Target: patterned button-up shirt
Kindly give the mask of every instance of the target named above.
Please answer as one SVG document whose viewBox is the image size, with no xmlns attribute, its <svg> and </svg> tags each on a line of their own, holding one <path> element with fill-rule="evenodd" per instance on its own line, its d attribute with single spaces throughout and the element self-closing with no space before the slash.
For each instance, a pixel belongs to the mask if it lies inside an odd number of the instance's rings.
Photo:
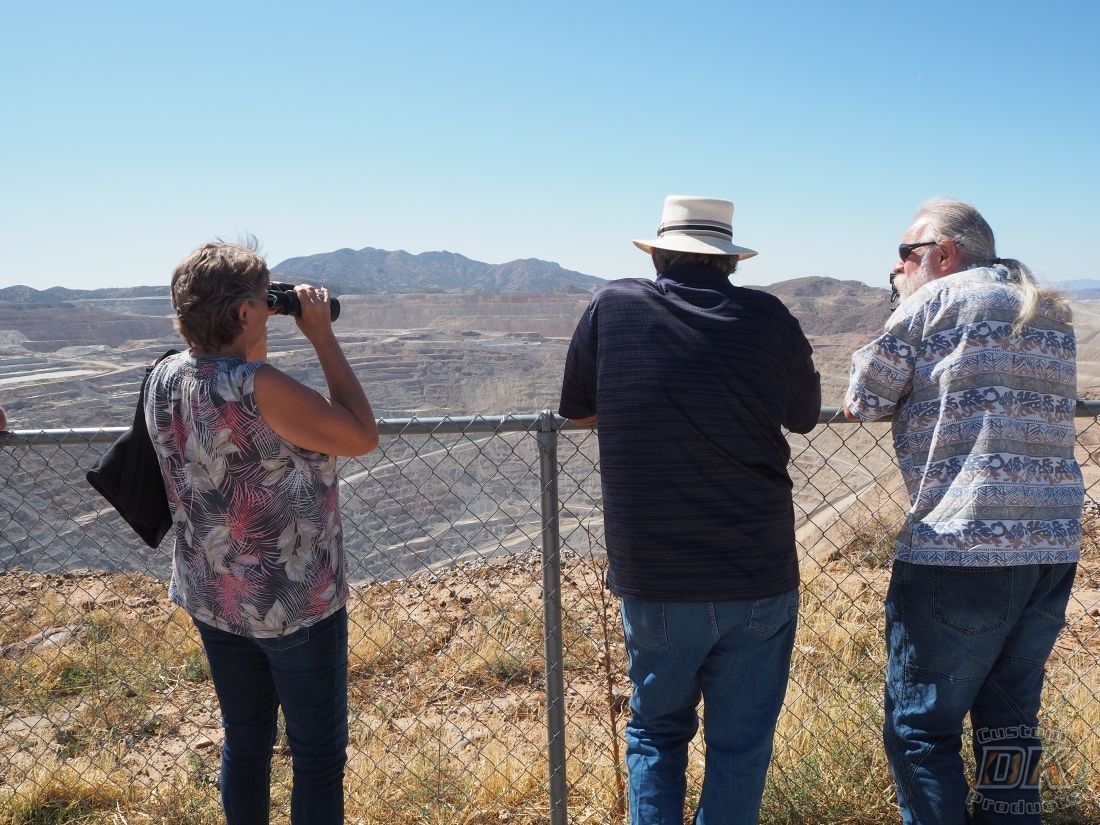
<svg viewBox="0 0 1100 825">
<path fill-rule="evenodd" d="M 898 537 L 896 558 L 907 562 L 932 565 L 995 566 L 1078 561 L 1080 551 L 1083 480 L 1075 457 L 1076 343 L 1071 322 L 1042 300 L 1034 317 L 1015 335 L 1011 330 L 1020 308 L 1020 290 L 1003 266 L 971 268 L 931 282 L 904 300 L 888 319 L 884 334 L 854 354 L 845 405 L 865 421 L 894 414 L 892 427 L 898 463 L 909 493 L 910 511 Z"/>
</svg>

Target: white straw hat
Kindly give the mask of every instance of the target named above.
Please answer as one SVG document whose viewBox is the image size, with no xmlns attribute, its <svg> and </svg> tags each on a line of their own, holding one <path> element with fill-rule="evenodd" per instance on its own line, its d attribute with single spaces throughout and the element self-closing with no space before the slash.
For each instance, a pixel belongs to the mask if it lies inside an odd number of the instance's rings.
<svg viewBox="0 0 1100 825">
<path fill-rule="evenodd" d="M 654 248 L 688 253 L 736 256 L 739 260 L 758 255 L 756 251 L 732 244 L 732 220 L 734 205 L 731 201 L 712 198 L 670 195 L 665 200 L 656 239 L 644 241 L 638 240 L 632 241 L 638 248 L 650 254 Z"/>
</svg>

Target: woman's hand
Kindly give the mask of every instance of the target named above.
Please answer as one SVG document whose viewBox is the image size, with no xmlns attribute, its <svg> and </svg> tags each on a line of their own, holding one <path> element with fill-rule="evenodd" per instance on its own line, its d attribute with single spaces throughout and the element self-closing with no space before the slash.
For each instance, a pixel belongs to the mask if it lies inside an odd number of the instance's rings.
<svg viewBox="0 0 1100 825">
<path fill-rule="evenodd" d="M 325 287 L 317 288 L 307 284 L 295 286 L 295 291 L 302 308 L 302 314 L 294 319 L 304 336 L 312 342 L 319 336 L 333 335 L 328 291 Z"/>
<path fill-rule="evenodd" d="M 357 456 L 371 452 L 378 445 L 378 432 L 372 408 L 332 329 L 328 290 L 300 284 L 294 289 L 302 307 L 301 317 L 295 317 L 299 328 L 314 347 L 329 390 L 329 399 L 267 364 L 256 372 L 255 393 L 261 415 L 275 433 L 300 448 L 334 455 Z"/>
</svg>

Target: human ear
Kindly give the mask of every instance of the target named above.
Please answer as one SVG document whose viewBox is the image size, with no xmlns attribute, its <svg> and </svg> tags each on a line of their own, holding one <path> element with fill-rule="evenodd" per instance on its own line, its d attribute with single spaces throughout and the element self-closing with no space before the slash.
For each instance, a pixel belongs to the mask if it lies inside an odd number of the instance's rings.
<svg viewBox="0 0 1100 825">
<path fill-rule="evenodd" d="M 250 299 L 245 299 L 238 305 L 238 319 L 243 324 L 247 323 L 251 316 L 261 311 L 260 308 L 254 300 Z M 266 304 L 262 309 L 262 314 L 268 315 Z"/>
<path fill-rule="evenodd" d="M 940 257 L 937 263 L 937 268 L 942 275 L 952 274 L 960 269 L 959 262 L 959 247 L 953 240 L 945 240 L 936 247 L 940 250 Z"/>
</svg>

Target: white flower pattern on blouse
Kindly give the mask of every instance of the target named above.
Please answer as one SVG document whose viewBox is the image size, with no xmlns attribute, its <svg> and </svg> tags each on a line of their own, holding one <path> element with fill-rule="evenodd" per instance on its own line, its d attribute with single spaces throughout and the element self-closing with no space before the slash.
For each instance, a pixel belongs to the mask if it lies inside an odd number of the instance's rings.
<svg viewBox="0 0 1100 825">
<path fill-rule="evenodd" d="M 277 436 L 261 418 L 254 396 L 254 377 L 262 362 L 247 362 L 232 358 L 195 358 L 186 352 L 161 361 L 149 379 L 145 411 L 149 430 L 157 450 L 173 516 L 175 541 L 169 598 L 197 619 L 227 631 L 258 638 L 283 636 L 329 616 L 345 604 L 348 590 L 340 518 L 335 457 L 300 449 Z"/>
</svg>

